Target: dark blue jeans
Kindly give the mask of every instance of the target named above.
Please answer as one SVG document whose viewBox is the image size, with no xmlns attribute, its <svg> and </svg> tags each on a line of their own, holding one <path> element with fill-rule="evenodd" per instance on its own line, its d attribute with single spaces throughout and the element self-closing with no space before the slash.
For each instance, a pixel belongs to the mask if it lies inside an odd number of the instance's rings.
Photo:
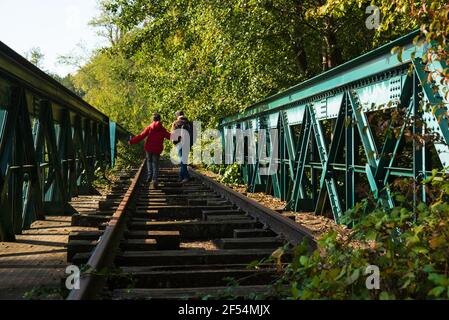
<svg viewBox="0 0 449 320">
<path fill-rule="evenodd" d="M 187 164 L 185 163 L 183 163 L 182 156 L 182 147 L 179 147 L 178 152 L 178 154 L 180 158 L 180 178 L 181 180 L 188 179 L 190 178 L 187 167 Z"/>
</svg>

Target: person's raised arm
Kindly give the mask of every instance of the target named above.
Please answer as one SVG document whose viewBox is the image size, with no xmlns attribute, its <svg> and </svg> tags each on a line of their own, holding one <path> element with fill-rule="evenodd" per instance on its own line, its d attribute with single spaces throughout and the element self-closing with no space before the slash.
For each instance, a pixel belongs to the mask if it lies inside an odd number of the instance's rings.
<svg viewBox="0 0 449 320">
<path fill-rule="evenodd" d="M 165 139 L 170 140 L 171 138 L 171 133 L 167 131 L 167 130 L 164 126 L 163 129 L 163 135 Z"/>
<path fill-rule="evenodd" d="M 130 138 L 129 144 L 131 145 L 136 144 L 143 140 L 144 138 L 148 136 L 150 129 L 150 127 L 147 127 L 142 133 L 136 136 L 131 139 Z"/>
</svg>

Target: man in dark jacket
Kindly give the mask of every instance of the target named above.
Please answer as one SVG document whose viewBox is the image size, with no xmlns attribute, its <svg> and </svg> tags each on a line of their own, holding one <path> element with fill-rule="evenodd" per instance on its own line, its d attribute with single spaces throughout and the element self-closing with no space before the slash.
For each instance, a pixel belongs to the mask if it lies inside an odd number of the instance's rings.
<svg viewBox="0 0 449 320">
<path fill-rule="evenodd" d="M 172 126 L 172 131 L 179 129 L 186 130 L 189 135 L 189 143 L 188 148 L 189 152 L 193 143 L 193 125 L 187 118 L 182 111 L 178 111 L 175 113 L 176 119 Z M 182 146 L 181 142 L 183 138 L 183 133 L 177 140 L 173 141 L 173 143 L 178 146 L 178 154 L 180 158 L 180 179 L 182 183 L 186 183 L 190 180 L 190 176 L 188 172 L 187 166 L 187 162 L 183 158 L 182 150 Z M 189 157 L 186 155 L 186 159 Z"/>
<path fill-rule="evenodd" d="M 147 179 L 148 184 L 152 179 L 154 184 L 154 188 L 158 188 L 158 183 L 159 163 L 160 155 L 163 150 L 163 143 L 164 139 L 170 140 L 170 134 L 164 127 L 161 122 L 161 118 L 159 114 L 153 113 L 153 122 L 140 134 L 129 141 L 129 145 L 135 144 L 141 141 L 145 138 L 147 138 L 144 147 L 146 153 L 148 174 Z"/>
</svg>

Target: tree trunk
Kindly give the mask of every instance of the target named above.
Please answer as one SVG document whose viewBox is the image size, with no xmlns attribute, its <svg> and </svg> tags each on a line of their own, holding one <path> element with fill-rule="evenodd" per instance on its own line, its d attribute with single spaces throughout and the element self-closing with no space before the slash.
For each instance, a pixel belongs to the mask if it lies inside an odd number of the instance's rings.
<svg viewBox="0 0 449 320">
<path fill-rule="evenodd" d="M 337 66 L 342 63 L 342 57 L 340 49 L 337 43 L 337 40 L 335 34 L 332 30 L 329 30 L 325 35 L 325 40 L 327 59 L 327 69 L 330 69 Z"/>
<path fill-rule="evenodd" d="M 306 52 L 304 48 L 303 40 L 304 34 L 304 28 L 300 21 L 296 21 L 294 28 L 293 41 L 293 47 L 295 54 L 295 59 L 298 70 L 301 74 L 306 75 L 309 73 L 308 66 L 308 61 Z M 303 15 L 304 11 L 302 0 L 295 0 L 296 19 L 300 19 Z"/>
<path fill-rule="evenodd" d="M 323 44 L 321 49 L 322 63 L 322 71 L 324 71 L 328 70 L 328 59 L 329 57 L 327 48 L 325 44 L 325 41 L 323 41 Z"/>
<path fill-rule="evenodd" d="M 297 41 L 296 39 L 294 46 L 294 50 L 296 57 L 296 63 L 298 70 L 301 74 L 307 75 L 308 71 L 308 62 L 306 52 L 304 48 L 300 39 L 298 39 Z"/>
</svg>

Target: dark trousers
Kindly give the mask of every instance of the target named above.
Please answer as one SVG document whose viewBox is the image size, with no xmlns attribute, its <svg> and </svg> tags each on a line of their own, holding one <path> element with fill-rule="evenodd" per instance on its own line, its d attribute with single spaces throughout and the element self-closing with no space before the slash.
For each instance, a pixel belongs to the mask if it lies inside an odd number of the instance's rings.
<svg viewBox="0 0 449 320">
<path fill-rule="evenodd" d="M 181 160 L 180 161 L 180 178 L 181 180 L 188 179 L 190 178 L 187 167 L 187 164 L 182 161 L 182 149 L 183 148 L 179 147 L 178 152 L 178 154 Z"/>
<path fill-rule="evenodd" d="M 158 181 L 159 169 L 159 165 L 160 155 L 158 154 L 151 153 L 147 152 L 146 155 L 147 164 L 148 174 L 147 178 L 150 180 L 152 179 L 156 184 Z"/>
</svg>

